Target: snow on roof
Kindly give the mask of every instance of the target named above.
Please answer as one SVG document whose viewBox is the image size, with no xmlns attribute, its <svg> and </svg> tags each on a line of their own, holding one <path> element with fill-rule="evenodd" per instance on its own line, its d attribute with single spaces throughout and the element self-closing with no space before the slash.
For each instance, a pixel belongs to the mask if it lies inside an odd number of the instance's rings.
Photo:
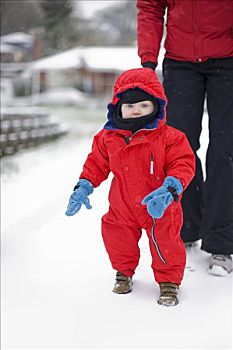
<svg viewBox="0 0 233 350">
<path fill-rule="evenodd" d="M 93 47 L 85 48 L 83 54 L 83 61 L 85 64 L 85 66 L 94 71 L 100 70 L 105 71 L 109 70 L 110 71 L 114 70 L 118 71 L 122 71 L 130 69 L 135 68 L 141 67 L 141 61 L 138 55 L 138 50 L 136 46 L 134 47 Z M 162 70 L 162 62 L 165 54 L 165 50 L 162 46 L 160 52 L 158 59 L 158 69 Z"/>
<path fill-rule="evenodd" d="M 14 32 L 16 33 L 9 34 L 2 36 L 1 37 L 1 42 L 4 43 L 14 44 L 15 43 L 26 43 L 31 44 L 33 40 L 33 36 L 22 32 Z"/>
<path fill-rule="evenodd" d="M 64 69 L 77 68 L 81 66 L 81 49 L 79 48 L 75 48 L 73 49 L 67 50 L 61 53 L 54 55 L 49 56 L 35 61 L 28 66 L 26 70 L 23 74 L 25 75 L 31 71 L 46 70 L 59 70 Z"/>
<path fill-rule="evenodd" d="M 47 70 L 58 70 L 85 67 L 93 71 L 123 71 L 128 69 L 140 67 L 140 59 L 137 53 L 137 46 L 133 47 L 78 47 L 64 51 L 64 52 L 54 55 L 37 60 L 30 64 L 23 73 L 23 77 L 29 75 L 34 71 Z M 158 67 L 160 68 L 164 51 L 161 50 Z"/>
<path fill-rule="evenodd" d="M 93 47 L 91 48 L 86 48 L 83 57 L 86 67 L 92 70 L 106 71 L 107 70 L 111 71 L 114 70 L 119 71 L 123 71 L 134 67 L 135 68 L 140 67 L 140 60 L 137 54 L 137 47 Z"/>
<path fill-rule="evenodd" d="M 8 44 L 2 43 L 0 45 L 0 52 L 3 53 L 13 53 L 18 50 L 13 46 Z"/>
<path fill-rule="evenodd" d="M 82 47 L 78 47 L 73 49 L 67 50 L 61 53 L 47 57 L 37 60 L 30 64 L 24 74 L 25 75 L 31 71 L 46 70 L 58 70 L 65 69 L 78 68 L 82 66 L 89 68 L 91 70 L 100 70 L 104 71 L 121 70 L 129 69 L 131 67 L 136 67 L 140 66 L 140 61 L 137 55 L 137 51 L 136 47 L 88 47 L 86 48 Z"/>
</svg>

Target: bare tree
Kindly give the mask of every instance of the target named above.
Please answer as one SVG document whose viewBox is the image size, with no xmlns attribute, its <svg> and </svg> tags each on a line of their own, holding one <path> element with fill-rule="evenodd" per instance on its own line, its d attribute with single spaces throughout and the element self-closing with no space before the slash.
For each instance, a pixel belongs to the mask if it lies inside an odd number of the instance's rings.
<svg viewBox="0 0 233 350">
<path fill-rule="evenodd" d="M 1 35 L 4 35 L 20 31 L 25 32 L 29 32 L 32 28 L 39 27 L 41 23 L 42 15 L 40 7 L 38 1 L 23 0 L 19 1 L 5 0 L 1 0 L 0 4 L 1 26 Z"/>
<path fill-rule="evenodd" d="M 71 0 L 60 0 L 56 1 L 46 0 L 41 0 L 40 3 L 43 15 L 42 27 L 43 26 L 45 34 L 44 33 L 45 53 L 50 54 L 57 51 L 64 50 L 73 46 L 76 42 L 77 29 L 73 25 L 72 18 L 71 16 L 73 11 L 72 2 Z"/>
<path fill-rule="evenodd" d="M 124 45 L 128 45 L 133 43 L 136 39 L 136 0 L 126 0 L 118 5 L 112 6 L 100 11 L 96 12 L 95 18 L 99 25 L 99 28 L 105 29 L 106 34 L 111 38 L 113 44 Z"/>
</svg>

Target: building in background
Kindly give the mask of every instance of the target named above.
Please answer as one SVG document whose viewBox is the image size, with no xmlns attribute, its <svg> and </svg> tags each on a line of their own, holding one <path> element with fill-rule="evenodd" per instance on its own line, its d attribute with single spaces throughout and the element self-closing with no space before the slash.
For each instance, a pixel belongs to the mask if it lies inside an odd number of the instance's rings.
<svg viewBox="0 0 233 350">
<path fill-rule="evenodd" d="M 31 34 L 27 34 L 23 32 L 18 32 L 2 36 L 1 37 L 1 44 L 0 48 L 1 62 L 8 64 L 13 63 L 13 64 L 30 62 L 34 60 L 38 59 L 42 57 L 42 47 L 43 49 L 42 41 L 40 37 L 36 31 Z"/>
<path fill-rule="evenodd" d="M 18 75 L 25 70 L 30 63 L 34 60 L 36 60 L 42 57 L 43 45 L 39 32 L 35 30 L 35 31 L 30 34 L 27 34 L 23 32 L 18 32 L 2 36 L 1 36 L 0 40 L 1 42 L 0 46 L 1 72 L 1 99 L 3 103 L 10 101 L 14 94 L 14 90 L 13 86 L 14 80 L 17 80 Z M 22 94 L 25 94 L 24 87 L 22 89 L 15 85 L 16 94 L 18 90 L 22 90 Z"/>
<path fill-rule="evenodd" d="M 78 47 L 32 62 L 22 74 L 21 77 L 26 81 L 30 82 L 32 94 L 36 94 L 53 88 L 62 87 L 72 87 L 89 94 L 96 95 L 108 94 L 112 92 L 112 87 L 117 76 L 123 71 L 128 69 L 141 67 L 140 60 L 138 56 L 136 47 L 117 47 Z M 161 60 L 158 67 L 158 74 L 161 68 Z"/>
</svg>

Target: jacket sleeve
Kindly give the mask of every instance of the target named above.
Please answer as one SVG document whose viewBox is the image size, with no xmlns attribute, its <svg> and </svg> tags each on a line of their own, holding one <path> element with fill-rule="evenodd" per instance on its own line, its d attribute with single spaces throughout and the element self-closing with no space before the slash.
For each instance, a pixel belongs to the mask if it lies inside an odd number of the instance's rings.
<svg viewBox="0 0 233 350">
<path fill-rule="evenodd" d="M 137 7 L 138 11 L 137 18 L 137 26 L 138 48 L 138 55 L 140 56 L 142 65 L 145 62 L 154 62 L 157 66 L 157 61 L 159 53 L 161 40 L 162 40 L 164 19 L 165 12 L 166 8 L 166 4 L 164 0 L 137 0 Z"/>
<path fill-rule="evenodd" d="M 165 153 L 166 160 L 165 165 L 166 176 L 173 176 L 177 178 L 181 181 L 184 191 L 191 181 L 195 174 L 195 156 L 187 139 L 185 134 L 175 129 L 173 129 L 169 134 L 167 138 L 167 143 Z"/>
<path fill-rule="evenodd" d="M 81 174 L 80 173 L 80 178 L 89 180 L 92 183 L 93 187 L 98 187 L 103 181 L 107 179 L 110 172 L 108 154 L 103 140 L 102 131 L 100 131 L 94 138 L 93 140 L 92 149 L 87 158 L 83 166 L 83 170 Z"/>
</svg>

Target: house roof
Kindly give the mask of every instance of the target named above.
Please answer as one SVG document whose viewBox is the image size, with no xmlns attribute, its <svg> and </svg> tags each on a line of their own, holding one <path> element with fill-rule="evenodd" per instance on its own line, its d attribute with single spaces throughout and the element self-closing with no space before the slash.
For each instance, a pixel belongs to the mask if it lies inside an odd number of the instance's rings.
<svg viewBox="0 0 233 350">
<path fill-rule="evenodd" d="M 114 70 L 117 71 L 121 71 L 129 69 L 133 67 L 140 67 L 140 60 L 137 54 L 137 47 L 91 47 L 84 50 L 83 60 L 85 64 L 90 70 L 99 71 L 104 71 L 108 70 L 110 71 Z"/>
<path fill-rule="evenodd" d="M 75 68 L 79 68 L 81 64 L 81 52 L 80 48 L 74 48 L 76 49 L 67 50 L 55 55 L 53 55 L 36 60 L 32 62 L 32 63 L 28 65 L 27 71 L 48 70 L 57 70 Z"/>
<path fill-rule="evenodd" d="M 134 47 L 77 47 L 58 54 L 43 58 L 33 62 L 28 67 L 28 71 L 45 70 L 58 70 L 63 69 L 78 68 L 82 66 L 90 69 L 91 70 L 104 70 L 102 71 L 111 70 L 124 70 L 130 67 L 134 66 L 136 67 L 140 65 L 140 61 L 137 55 L 137 49 Z"/>
<path fill-rule="evenodd" d="M 3 53 L 12 53 L 12 54 L 16 52 L 17 50 L 17 48 L 15 46 L 7 44 L 1 43 L 0 46 L 0 52 Z"/>
<path fill-rule="evenodd" d="M 22 49 L 27 49 L 31 48 L 34 39 L 33 36 L 22 32 L 16 32 L 14 33 L 9 34 L 2 36 L 1 37 L 1 44 L 5 44 L 21 48 Z"/>
<path fill-rule="evenodd" d="M 24 76 L 29 75 L 34 71 L 59 70 L 73 69 L 82 67 L 87 68 L 92 71 L 123 71 L 128 69 L 140 67 L 140 59 L 137 53 L 137 47 L 77 47 L 72 49 L 34 61 L 30 64 L 28 66 L 26 70 L 23 74 Z M 161 59 L 159 59 L 159 65 L 161 65 Z M 161 55 L 162 58 L 163 53 Z"/>
<path fill-rule="evenodd" d="M 1 37 L 1 42 L 5 43 L 5 42 L 9 43 L 22 42 L 26 42 L 31 43 L 33 39 L 33 36 L 22 32 L 17 32 L 9 34 L 2 36 Z"/>
</svg>

